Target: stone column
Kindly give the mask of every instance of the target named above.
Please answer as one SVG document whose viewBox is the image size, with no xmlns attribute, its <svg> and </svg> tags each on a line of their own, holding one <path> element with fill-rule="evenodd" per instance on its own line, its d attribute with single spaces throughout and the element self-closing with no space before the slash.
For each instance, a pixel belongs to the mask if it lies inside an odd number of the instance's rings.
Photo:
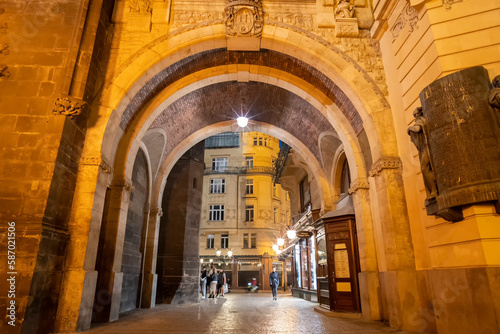
<svg viewBox="0 0 500 334">
<path fill-rule="evenodd" d="M 159 229 L 160 218 L 163 214 L 162 208 L 152 208 L 149 213 L 148 226 L 146 238 L 145 256 L 143 278 L 143 288 L 141 304 L 142 308 L 150 308 L 155 306 L 156 302 L 157 278 L 156 270 L 157 258 L 157 252 Z"/>
<path fill-rule="evenodd" d="M 358 180 L 351 183 L 349 191 L 353 198 L 353 202 L 356 216 L 356 225 L 361 272 L 358 274 L 361 304 L 362 316 L 365 320 L 382 320 L 382 309 L 380 291 L 379 271 L 373 226 L 372 212 L 370 207 L 369 184 L 367 180 Z"/>
<path fill-rule="evenodd" d="M 106 190 L 111 171 L 110 165 L 101 158 L 100 153 L 92 156 L 88 155 L 81 158 L 76 188 L 68 230 L 70 237 L 64 271 L 54 331 L 56 333 L 65 333 L 85 330 L 90 328 L 97 276 L 97 272 L 94 270 L 96 258 Z"/>
<path fill-rule="evenodd" d="M 381 293 L 383 298 L 384 318 L 389 320 L 390 326 L 411 332 L 417 330 L 418 325 L 411 319 L 423 306 L 422 290 L 417 277 L 414 254 L 402 177 L 402 164 L 399 158 L 383 157 L 374 163 L 370 173 L 375 187 L 374 194 L 377 200 L 379 232 L 375 242 L 379 243 L 378 250 L 383 253 L 380 274 Z"/>
<path fill-rule="evenodd" d="M 94 307 L 94 321 L 99 322 L 110 322 L 118 319 L 119 315 L 123 274 L 121 269 L 124 240 L 130 194 L 134 189 L 131 181 L 123 177 L 121 178 L 116 178 L 111 187 L 111 191 L 109 207 L 109 211 L 104 219 L 107 221 L 103 223 L 101 235 L 105 238 L 99 241 L 103 243 L 102 250 L 102 256 L 99 260 L 101 270 L 98 274 L 96 297 Z"/>
</svg>

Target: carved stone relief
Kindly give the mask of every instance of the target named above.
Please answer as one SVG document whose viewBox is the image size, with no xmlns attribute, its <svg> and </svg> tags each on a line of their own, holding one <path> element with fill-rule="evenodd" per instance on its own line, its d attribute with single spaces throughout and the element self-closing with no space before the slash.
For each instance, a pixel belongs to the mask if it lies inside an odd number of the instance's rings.
<svg viewBox="0 0 500 334">
<path fill-rule="evenodd" d="M 450 10 L 453 4 L 461 2 L 463 2 L 463 0 L 442 0 L 443 5 L 444 5 L 447 10 Z"/>
<path fill-rule="evenodd" d="M 401 13 L 396 22 L 391 30 L 392 35 L 394 40 L 397 38 L 406 25 L 409 25 L 409 31 L 410 33 L 417 29 L 418 29 L 418 21 L 419 23 L 418 11 L 409 4 L 411 3 L 407 3 L 407 4 Z"/>
<path fill-rule="evenodd" d="M 230 37 L 260 37 L 262 33 L 264 18 L 262 7 L 260 0 L 228 0 L 225 10 L 225 17 L 226 35 Z"/>
<path fill-rule="evenodd" d="M 52 111 L 53 114 L 68 116 L 72 118 L 81 114 L 86 104 L 83 100 L 79 99 L 69 96 L 64 96 L 60 95 L 54 103 L 55 106 Z"/>
<path fill-rule="evenodd" d="M 373 164 L 372 169 L 368 172 L 371 177 L 378 175 L 382 170 L 387 169 L 398 169 L 401 173 L 402 167 L 402 163 L 400 159 L 398 158 L 382 158 L 377 161 L 377 162 Z"/>
<path fill-rule="evenodd" d="M 142 14 L 146 14 L 151 13 L 152 10 L 151 5 L 151 1 L 149 0 L 130 0 L 129 6 L 130 10 L 130 13 Z"/>
<path fill-rule="evenodd" d="M 350 0 L 339 0 L 334 12 L 335 16 L 335 18 L 353 18 L 354 16 L 354 7 L 353 3 L 352 5 Z"/>
</svg>

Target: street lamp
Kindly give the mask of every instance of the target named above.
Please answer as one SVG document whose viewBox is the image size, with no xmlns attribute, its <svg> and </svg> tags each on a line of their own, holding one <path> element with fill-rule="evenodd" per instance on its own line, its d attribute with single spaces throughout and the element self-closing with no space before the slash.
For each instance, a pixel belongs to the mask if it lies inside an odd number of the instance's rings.
<svg viewBox="0 0 500 334">
<path fill-rule="evenodd" d="M 282 246 L 285 244 L 285 240 L 284 239 L 280 237 L 280 238 L 277 239 L 277 245 L 281 247 Z"/>
<path fill-rule="evenodd" d="M 288 230 L 286 233 L 288 238 L 291 239 L 295 239 L 296 235 L 296 232 L 293 230 Z"/>
<path fill-rule="evenodd" d="M 230 249 L 228 252 L 228 257 L 232 257 L 233 253 Z"/>
<path fill-rule="evenodd" d="M 273 244 L 272 247 L 273 250 L 277 252 L 279 250 L 279 246 L 277 244 Z"/>
<path fill-rule="evenodd" d="M 221 254 L 221 250 L 217 250 L 216 253 L 217 256 L 219 257 Z"/>
</svg>

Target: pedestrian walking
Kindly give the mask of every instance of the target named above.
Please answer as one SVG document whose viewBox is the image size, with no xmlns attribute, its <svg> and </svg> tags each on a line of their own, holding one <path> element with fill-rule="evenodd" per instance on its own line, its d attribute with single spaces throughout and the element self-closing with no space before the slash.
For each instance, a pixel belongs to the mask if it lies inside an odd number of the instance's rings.
<svg viewBox="0 0 500 334">
<path fill-rule="evenodd" d="M 273 271 L 269 274 L 270 285 L 272 289 L 273 300 L 277 300 L 277 291 L 279 284 L 279 276 L 277 272 L 275 267 L 273 267 Z"/>
<path fill-rule="evenodd" d="M 227 284 L 226 275 L 223 270 L 224 269 L 220 269 L 219 276 L 217 296 L 220 292 L 221 297 L 224 297 L 224 285 L 226 285 Z"/>
<path fill-rule="evenodd" d="M 207 273 L 208 275 L 205 265 L 202 269 L 201 274 L 200 281 L 201 279 L 201 285 L 202 299 L 205 299 L 206 297 L 207 276 Z"/>
</svg>

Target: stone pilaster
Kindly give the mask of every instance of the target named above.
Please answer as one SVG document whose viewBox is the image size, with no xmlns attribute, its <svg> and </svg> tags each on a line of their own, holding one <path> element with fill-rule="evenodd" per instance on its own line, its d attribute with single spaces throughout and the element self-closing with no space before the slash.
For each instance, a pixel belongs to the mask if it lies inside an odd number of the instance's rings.
<svg viewBox="0 0 500 334">
<path fill-rule="evenodd" d="M 107 214 L 104 218 L 101 234 L 102 252 L 103 256 L 100 259 L 99 268 L 100 268 L 96 291 L 96 302 L 94 305 L 94 321 L 99 322 L 108 322 L 117 320 L 119 315 L 123 274 L 121 271 L 121 266 L 124 240 L 130 194 L 134 189 L 133 185 L 131 181 L 122 177 L 123 178 L 116 178 L 110 187 L 109 206 Z"/>
<path fill-rule="evenodd" d="M 367 180 L 358 180 L 351 183 L 349 191 L 353 198 L 353 202 L 356 214 L 356 223 L 359 251 L 361 271 L 358 275 L 359 283 L 362 317 L 366 320 L 382 320 L 382 309 L 378 265 L 372 214 L 370 206 L 370 199 L 369 184 Z"/>
<path fill-rule="evenodd" d="M 150 209 L 149 214 L 148 227 L 146 239 L 146 246 L 145 250 L 146 254 L 144 266 L 143 291 L 141 305 L 144 308 L 150 308 L 155 306 L 156 302 L 157 278 L 156 270 L 157 248 L 157 243 L 158 239 L 160 218 L 163 214 L 162 208 L 157 207 Z"/>
<path fill-rule="evenodd" d="M 95 291 L 97 280 L 97 271 L 94 270 L 97 253 L 99 234 L 102 219 L 104 199 L 112 170 L 110 164 L 103 159 L 100 154 L 86 154 L 80 159 L 79 172 L 68 230 L 70 237 L 61 288 L 54 330 L 55 333 L 64 333 L 85 330 L 90 328 Z"/>
</svg>

